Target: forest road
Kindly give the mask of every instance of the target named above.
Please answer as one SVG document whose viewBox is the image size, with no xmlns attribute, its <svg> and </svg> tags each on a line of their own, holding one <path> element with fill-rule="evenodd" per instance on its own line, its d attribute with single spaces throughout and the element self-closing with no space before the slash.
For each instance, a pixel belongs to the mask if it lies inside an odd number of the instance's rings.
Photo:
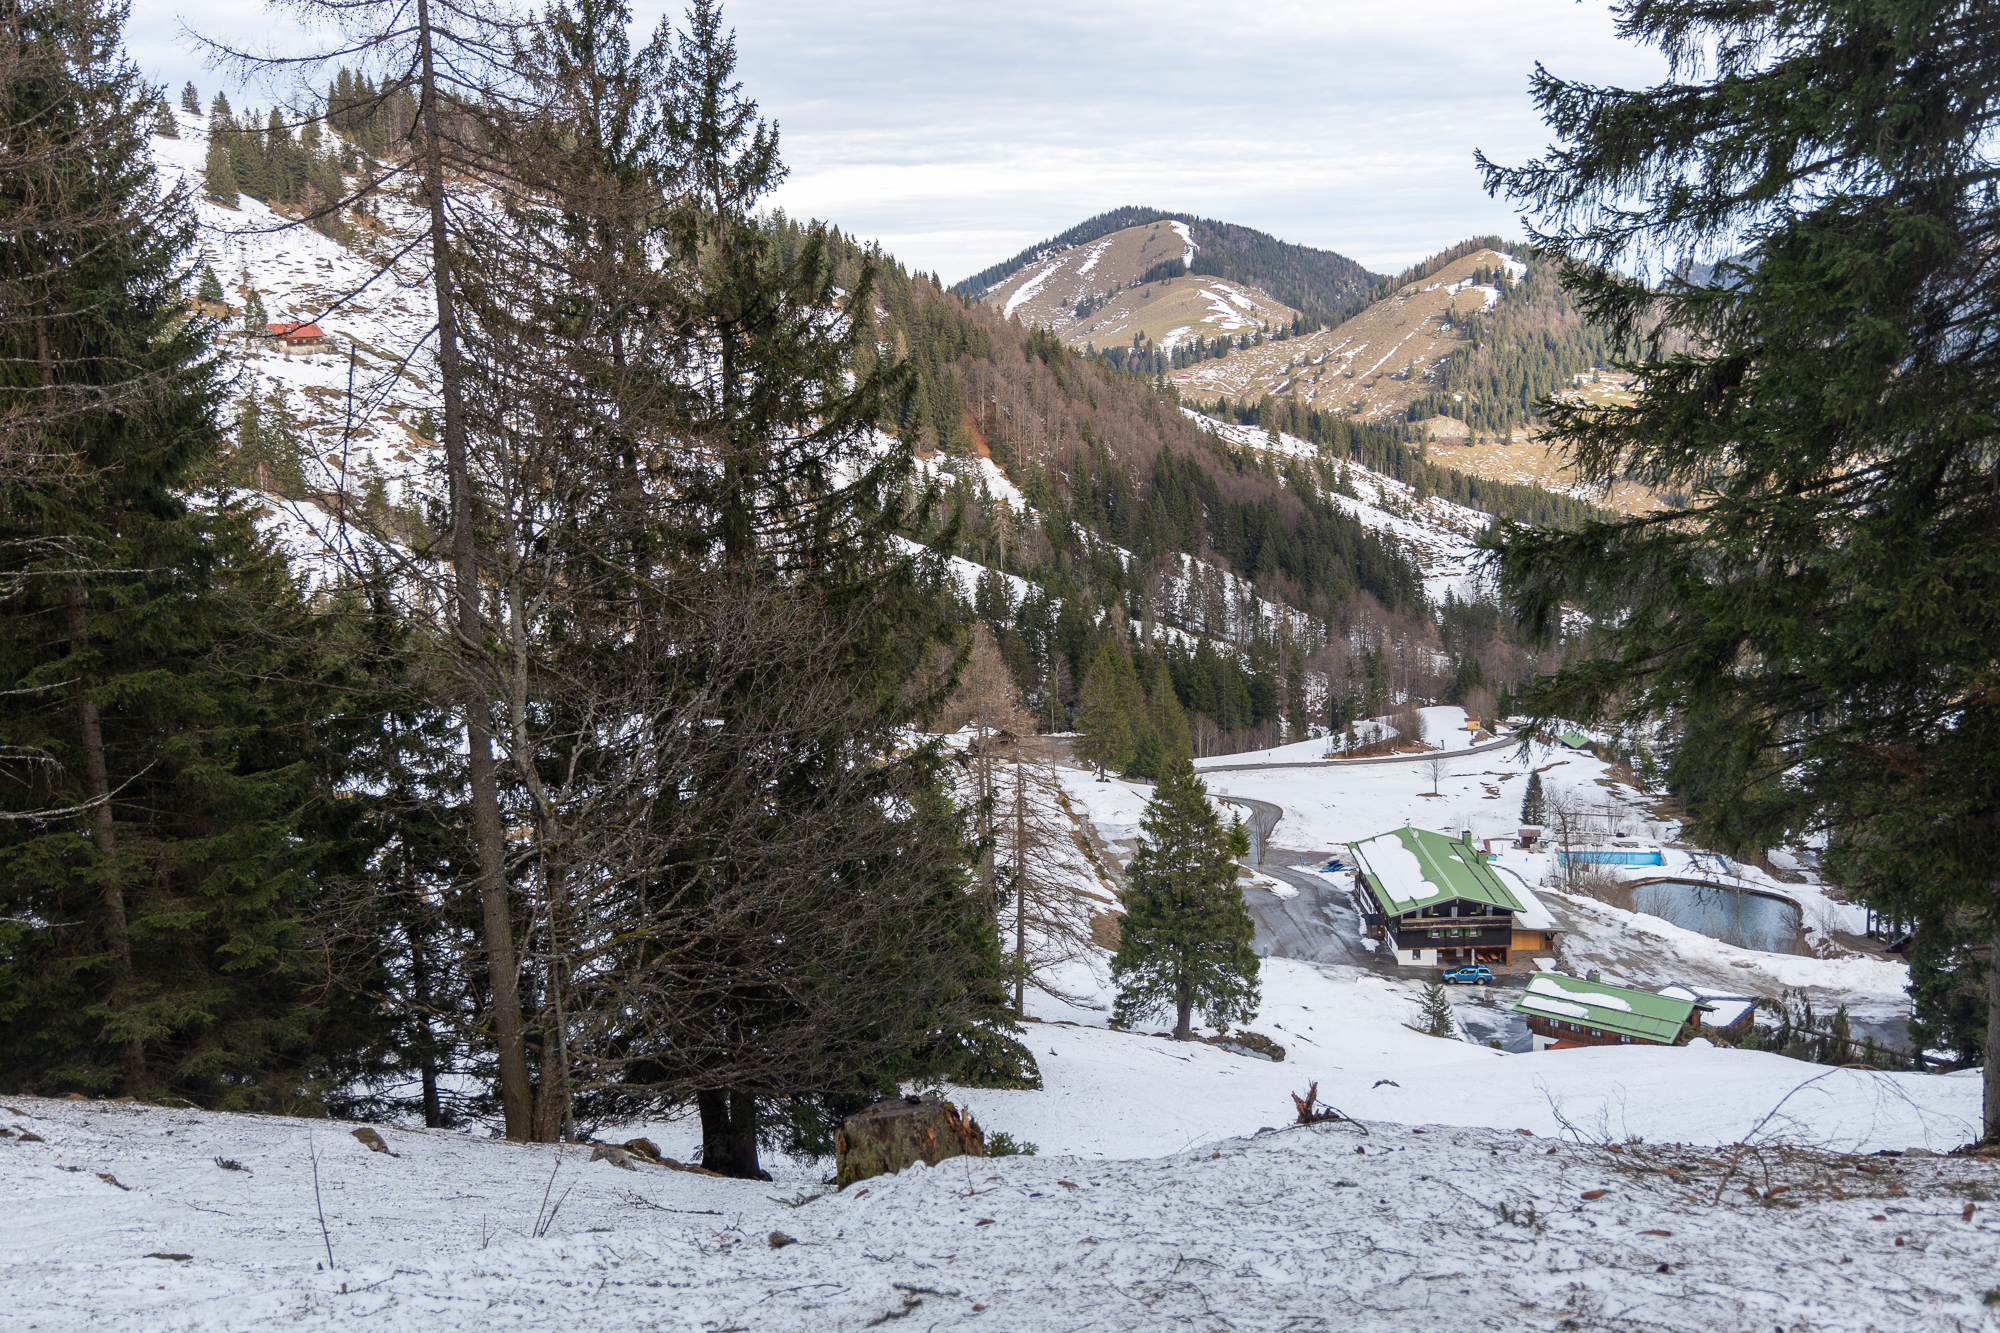
<svg viewBox="0 0 2000 1333">
<path fill-rule="evenodd" d="M 1251 861 L 1262 873 L 1298 889 L 1296 896 L 1282 899 L 1261 886 L 1246 886 L 1243 897 L 1257 930 L 1252 944 L 1261 955 L 1364 968 L 1394 976 L 1395 966 L 1362 943 L 1360 918 L 1347 891 L 1314 872 L 1332 852 L 1275 848 L 1269 841 L 1283 814 L 1282 807 L 1270 802 L 1218 793 L 1218 798 L 1246 809 L 1253 843 Z"/>
</svg>

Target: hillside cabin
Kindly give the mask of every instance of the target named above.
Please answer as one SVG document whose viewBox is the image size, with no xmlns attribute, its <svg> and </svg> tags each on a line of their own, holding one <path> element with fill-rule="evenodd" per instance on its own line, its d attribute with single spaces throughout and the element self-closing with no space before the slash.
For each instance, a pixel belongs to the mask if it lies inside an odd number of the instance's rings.
<svg viewBox="0 0 2000 1333">
<path fill-rule="evenodd" d="M 1645 1044 L 1669 1046 L 1681 1045 L 1701 1034 L 1702 1014 L 1713 1007 L 1698 998 L 1661 994 L 1546 971 L 1537 973 L 1513 1008 L 1526 1017 L 1535 1051 L 1613 1045 Z"/>
<path fill-rule="evenodd" d="M 1570 729 L 1563 732 L 1558 739 L 1561 745 L 1571 750 L 1578 751 L 1589 751 L 1593 744 L 1590 737 L 1574 729 Z"/>
<path fill-rule="evenodd" d="M 1396 963 L 1408 967 L 1449 967 L 1480 962 L 1495 967 L 1515 965 L 1516 957 L 1555 951 L 1558 931 L 1554 918 L 1524 884 L 1507 884 L 1467 835 L 1457 838 L 1408 826 L 1352 845 L 1358 887 L 1364 895 L 1364 922 L 1372 934 L 1393 950 Z"/>
<path fill-rule="evenodd" d="M 325 345 L 329 338 L 316 322 L 272 323 L 268 325 L 271 336 L 277 340 L 281 346 L 287 349 L 309 349 Z"/>
</svg>

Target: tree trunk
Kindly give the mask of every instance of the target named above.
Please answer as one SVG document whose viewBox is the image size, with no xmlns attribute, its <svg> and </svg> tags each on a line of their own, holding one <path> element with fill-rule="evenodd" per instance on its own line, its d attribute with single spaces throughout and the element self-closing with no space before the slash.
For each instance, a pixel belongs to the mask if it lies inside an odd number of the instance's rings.
<svg viewBox="0 0 2000 1333">
<path fill-rule="evenodd" d="M 424 1119 L 427 1128 L 444 1128 L 444 1121 L 439 1094 L 435 1036 L 430 1027 L 429 1016 L 434 1005 L 430 982 L 428 929 L 421 932 L 412 929 L 411 934 L 411 954 L 414 992 L 420 1018 L 419 1023 L 420 1033 L 418 1053 Z"/>
<path fill-rule="evenodd" d="M 901 1171 L 919 1161 L 933 1166 L 945 1159 L 960 1156 L 985 1157 L 984 1134 L 969 1115 L 962 1115 L 952 1103 L 931 1097 L 910 1096 L 876 1104 L 847 1119 L 836 1136 L 837 1188 L 844 1189 L 857 1181 Z"/>
<path fill-rule="evenodd" d="M 2000 920 L 1992 925 L 1987 966 L 1988 1018 L 1983 1078 L 1984 1142 L 2000 1144 Z"/>
<path fill-rule="evenodd" d="M 1016 885 L 1016 909 L 1017 915 L 1015 937 L 1016 954 L 1015 1005 L 1017 1015 L 1025 1016 L 1024 1004 L 1026 963 L 1025 932 L 1027 881 L 1025 862 L 1026 848 L 1025 821 L 1025 793 L 1024 756 L 1017 750 L 1015 761 L 1016 788 L 1015 813 L 1016 838 L 1013 867 Z"/>
<path fill-rule="evenodd" d="M 492 743 L 492 701 L 484 668 L 484 642 L 479 605 L 478 566 L 463 406 L 463 372 L 456 321 L 442 154 L 442 130 L 427 0 L 418 0 L 417 15 L 421 47 L 421 96 L 426 151 L 425 176 L 437 317 L 438 352 L 451 523 L 451 543 L 461 671 L 461 699 L 468 745 L 468 785 L 471 801 L 484 941 L 487 958 L 506 1138 L 525 1141 L 532 1133 L 532 1094 L 520 1007 L 518 966 L 512 936 L 512 912 L 505 872 L 505 831 L 500 808 Z"/>
<path fill-rule="evenodd" d="M 1193 1039 L 1193 1031 L 1191 1023 L 1192 1009 L 1192 999 L 1183 997 L 1177 1004 L 1177 1022 L 1173 1035 L 1176 1040 L 1184 1041 Z"/>
<path fill-rule="evenodd" d="M 754 1094 L 734 1089 L 701 1089 L 696 1095 L 703 1136 L 703 1166 L 722 1175 L 746 1179 L 771 1180 L 770 1174 L 758 1167 L 757 1114 Z"/>
<path fill-rule="evenodd" d="M 99 713 L 79 672 L 74 678 L 80 740 L 85 756 L 93 839 L 104 862 L 103 889 L 106 937 L 111 950 L 119 995 L 114 1000 L 115 1011 L 128 1008 L 135 978 L 125 901 L 116 858 L 117 848 L 107 762 Z M 66 594 L 67 626 L 71 656 L 80 655 L 87 646 L 86 594 L 81 586 L 71 585 Z M 126 1093 L 136 1095 L 147 1086 L 144 1044 L 140 1037 L 130 1036 L 121 1044 Z"/>
</svg>

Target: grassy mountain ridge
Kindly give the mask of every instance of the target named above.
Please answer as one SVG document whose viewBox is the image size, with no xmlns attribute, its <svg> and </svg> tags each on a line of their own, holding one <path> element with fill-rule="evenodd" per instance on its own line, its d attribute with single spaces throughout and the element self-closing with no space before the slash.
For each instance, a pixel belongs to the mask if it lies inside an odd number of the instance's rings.
<svg viewBox="0 0 2000 1333">
<path fill-rule="evenodd" d="M 1195 275 L 1216 277 L 1254 287 L 1316 323 L 1336 324 L 1372 299 L 1386 279 L 1370 272 L 1357 262 L 1333 251 L 1290 243 L 1249 227 L 1187 213 L 1172 213 L 1145 206 L 1128 206 L 1104 212 L 952 286 L 951 290 L 976 299 L 984 296 L 1016 274 L 1059 253 L 1121 231 L 1162 221 L 1179 220 L 1187 224 L 1196 253 L 1184 271 Z M 1120 275 L 1124 285 L 1148 279 L 1144 273 Z"/>
</svg>

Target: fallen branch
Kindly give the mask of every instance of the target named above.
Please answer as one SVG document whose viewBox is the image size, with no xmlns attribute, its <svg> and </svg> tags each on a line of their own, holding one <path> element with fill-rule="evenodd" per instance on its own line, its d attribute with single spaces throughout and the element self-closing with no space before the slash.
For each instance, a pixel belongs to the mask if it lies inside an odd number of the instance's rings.
<svg viewBox="0 0 2000 1333">
<path fill-rule="evenodd" d="M 1308 1092 L 1303 1096 L 1291 1094 L 1297 1113 L 1296 1123 L 1302 1125 L 1338 1122 L 1352 1124 L 1365 1135 L 1369 1132 L 1364 1125 L 1329 1105 L 1318 1101 L 1317 1094 L 1317 1081 L 1309 1086 Z"/>
</svg>

